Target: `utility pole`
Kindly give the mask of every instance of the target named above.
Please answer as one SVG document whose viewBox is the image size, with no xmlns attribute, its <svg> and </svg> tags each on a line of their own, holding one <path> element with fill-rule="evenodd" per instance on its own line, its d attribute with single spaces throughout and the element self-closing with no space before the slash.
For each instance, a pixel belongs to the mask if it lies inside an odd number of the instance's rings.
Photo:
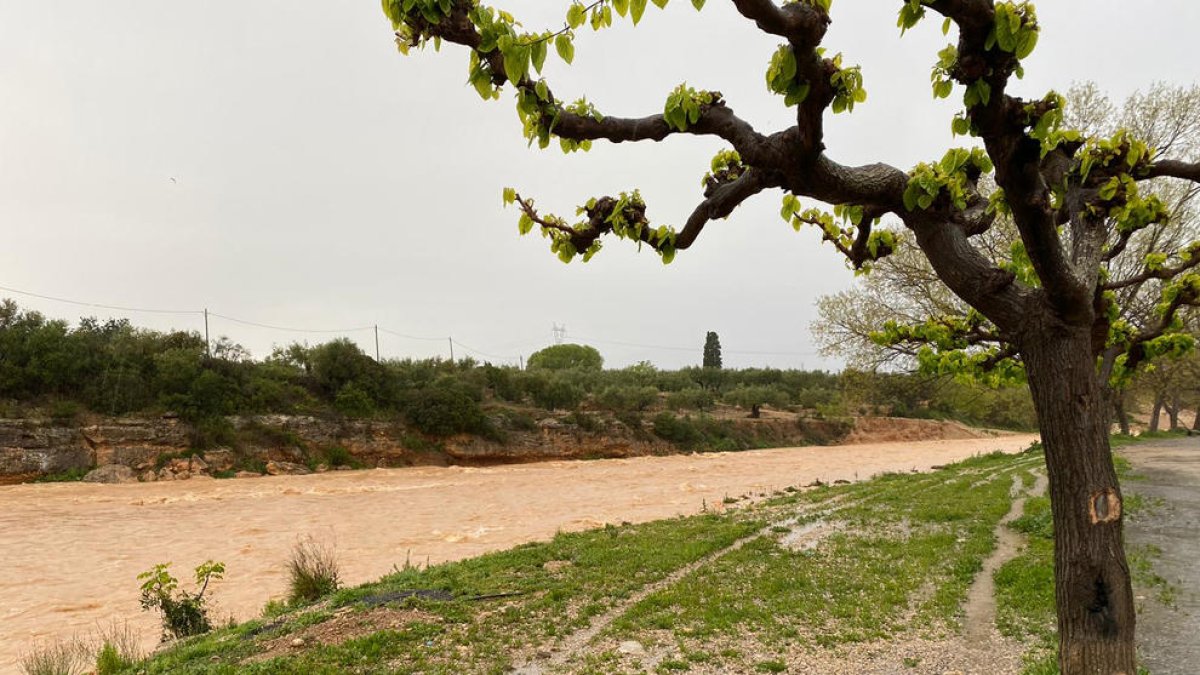
<svg viewBox="0 0 1200 675">
<path fill-rule="evenodd" d="M 524 369 L 523 355 L 519 355 L 519 369 L 523 371 Z M 1198 420 L 1200 420 L 1200 417 L 1198 417 Z"/>
<path fill-rule="evenodd" d="M 560 326 L 556 323 L 552 323 L 552 333 L 554 338 L 555 344 L 562 344 L 567 332 L 566 325 Z"/>
<path fill-rule="evenodd" d="M 450 350 L 450 359 L 452 365 L 454 362 L 454 356 L 453 347 L 454 345 L 452 337 L 448 338 Z"/>
<path fill-rule="evenodd" d="M 205 338 L 206 344 L 206 355 L 211 359 L 211 345 L 209 335 L 209 326 L 208 311 L 206 307 L 204 310 Z"/>
<path fill-rule="evenodd" d="M 377 363 L 380 362 L 379 336 L 378 326 L 377 323 L 374 327 L 375 348 L 376 354 L 376 359 Z"/>
</svg>

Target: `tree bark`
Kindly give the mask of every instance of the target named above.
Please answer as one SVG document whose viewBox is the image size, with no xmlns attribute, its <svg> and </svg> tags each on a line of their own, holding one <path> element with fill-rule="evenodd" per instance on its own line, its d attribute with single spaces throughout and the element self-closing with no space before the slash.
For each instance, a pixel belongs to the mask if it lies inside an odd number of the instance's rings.
<svg viewBox="0 0 1200 675">
<path fill-rule="evenodd" d="M 1153 433 L 1159 431 L 1159 419 L 1162 411 L 1163 403 L 1163 397 L 1159 394 L 1155 394 L 1154 404 L 1153 404 L 1148 431 Z"/>
<path fill-rule="evenodd" d="M 1196 411 L 1194 420 L 1192 430 L 1200 432 L 1200 407 L 1198 407 Z"/>
<path fill-rule="evenodd" d="M 1135 673 L 1134 637 L 1135 619 L 1129 568 L 1124 552 L 1122 522 L 1122 500 L 1109 444 L 1110 407 L 1096 372 L 1087 330 L 1059 326 L 1039 329 L 1023 341 L 1022 352 L 1044 443 L 1055 534 L 1055 579 L 1059 637 L 1059 666 L 1063 675 Z"/>
</svg>

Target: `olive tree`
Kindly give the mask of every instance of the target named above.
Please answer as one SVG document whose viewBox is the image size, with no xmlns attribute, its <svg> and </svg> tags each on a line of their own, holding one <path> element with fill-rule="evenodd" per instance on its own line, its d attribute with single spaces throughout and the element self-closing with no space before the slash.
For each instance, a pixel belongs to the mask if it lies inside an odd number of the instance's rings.
<svg viewBox="0 0 1200 675">
<path fill-rule="evenodd" d="M 897 250 L 905 233 L 953 294 L 974 310 L 970 324 L 988 322 L 1009 347 L 967 356 L 960 349 L 945 356 L 959 368 L 975 368 L 1019 356 L 1027 371 L 1045 446 L 1056 537 L 1055 569 L 1061 668 L 1064 673 L 1134 672 L 1134 609 L 1122 532 L 1122 501 L 1108 442 L 1106 401 L 1096 357 L 1110 345 L 1121 345 L 1120 368 L 1131 368 L 1149 355 L 1185 348 L 1189 341 L 1175 331 L 1179 308 L 1200 302 L 1200 242 L 1165 260 L 1147 261 L 1141 276 L 1166 280 L 1155 323 L 1140 330 L 1113 319 L 1119 291 L 1100 273 L 1104 259 L 1129 236 L 1170 216 L 1161 201 L 1141 188 L 1144 181 L 1167 176 L 1200 182 L 1200 165 L 1159 152 L 1125 129 L 1108 137 L 1090 135 L 1064 124 L 1064 97 L 1052 91 L 1036 101 L 1017 98 L 1006 89 L 1040 38 L 1032 4 L 989 0 L 898 0 L 901 32 L 935 12 L 958 40 L 938 53 L 932 82 L 935 97 L 961 91 L 964 108 L 951 122 L 954 132 L 979 139 L 973 149 L 950 149 L 940 160 L 905 170 L 881 163 L 853 167 L 837 161 L 824 145 L 825 115 L 851 112 L 866 99 L 861 70 L 821 47 L 831 20 L 831 0 L 729 0 L 743 17 L 781 42 L 767 64 L 766 83 L 794 113 L 794 125 L 766 134 L 736 114 L 720 93 L 680 85 L 668 94 L 660 111 L 638 119 L 604 115 L 585 99 L 561 101 L 540 73 L 550 47 L 567 63 L 574 59 L 574 32 L 586 24 L 599 30 L 620 17 L 638 22 L 647 8 L 647 0 L 599 0 L 569 3 L 564 28 L 531 33 L 507 13 L 472 0 L 384 0 L 401 52 L 428 44 L 454 43 L 468 49 L 470 84 L 487 100 L 511 87 L 527 138 L 545 148 L 556 138 L 564 151 L 587 150 L 594 141 L 660 141 L 675 134 L 720 137 L 729 147 L 717 154 L 703 183 L 703 198 L 678 229 L 651 223 L 638 191 L 596 196 L 579 207 L 577 222 L 539 210 L 531 199 L 505 187 L 503 200 L 518 207 L 520 231 L 540 230 L 560 260 L 592 259 L 608 235 L 651 248 L 666 262 L 695 243 L 709 222 L 727 217 L 748 198 L 769 189 L 783 191 L 782 217 L 796 228 L 813 225 L 854 267 L 862 269 Z M 1028 263 L 1017 270 L 998 267 L 972 241 L 987 233 L 1000 215 L 1012 217 Z M 991 174 L 998 189 L 986 198 L 979 186 Z M 895 217 L 902 229 L 881 226 L 884 216 Z M 801 206 L 801 198 L 833 207 Z"/>
</svg>

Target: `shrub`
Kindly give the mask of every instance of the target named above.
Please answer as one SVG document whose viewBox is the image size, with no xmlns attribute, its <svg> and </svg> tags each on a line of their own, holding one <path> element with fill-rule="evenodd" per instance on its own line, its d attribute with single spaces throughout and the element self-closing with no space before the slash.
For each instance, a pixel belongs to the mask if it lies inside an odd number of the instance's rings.
<svg viewBox="0 0 1200 675">
<path fill-rule="evenodd" d="M 565 421 L 575 425 L 580 429 L 587 432 L 594 433 L 602 431 L 604 427 L 603 423 L 597 416 L 577 410 L 566 417 Z"/>
<path fill-rule="evenodd" d="M 686 409 L 703 411 L 712 407 L 715 401 L 715 397 L 711 391 L 693 386 L 693 387 L 674 392 L 667 396 L 667 405 L 674 410 Z"/>
<path fill-rule="evenodd" d="M 784 388 L 774 385 L 752 385 L 750 386 L 740 386 L 724 394 L 723 401 L 729 404 L 738 406 L 748 410 L 756 406 L 767 405 L 777 408 L 783 408 L 790 404 L 790 395 Z"/>
<path fill-rule="evenodd" d="M 211 581 L 220 579 L 224 576 L 225 564 L 209 560 L 195 568 L 196 592 L 190 593 L 178 588 L 178 581 L 168 570 L 170 563 L 156 565 L 150 570 L 138 575 L 138 580 L 143 581 L 141 588 L 141 603 L 143 610 L 157 609 L 161 614 L 164 638 L 183 638 L 208 632 L 213 628 L 208 617 L 204 595 Z"/>
<path fill-rule="evenodd" d="M 522 411 L 509 409 L 501 409 L 500 414 L 504 421 L 511 429 L 523 431 L 533 431 L 538 428 L 537 421 L 530 415 Z"/>
<path fill-rule="evenodd" d="M 664 412 L 655 416 L 653 420 L 653 430 L 654 434 L 665 440 L 682 445 L 689 445 L 697 443 L 703 440 L 703 435 L 693 423 L 690 417 L 676 417 L 673 413 Z"/>
<path fill-rule="evenodd" d="M 294 604 L 315 601 L 338 590 L 340 586 L 339 565 L 334 547 L 328 544 L 318 542 L 311 538 L 304 538 L 295 544 L 287 563 L 290 580 L 289 601 Z"/>
<path fill-rule="evenodd" d="M 115 675 L 131 668 L 136 664 L 144 659 L 145 655 L 141 648 L 137 633 L 126 624 L 114 622 L 106 628 L 101 628 L 99 635 L 99 651 L 96 657 L 95 670 L 96 675 Z"/>
<path fill-rule="evenodd" d="M 404 411 L 405 416 L 414 427 L 425 433 L 442 436 L 457 433 L 484 433 L 491 427 L 478 402 L 468 393 L 451 381 L 441 380 L 430 385 L 409 392 L 405 400 Z"/>
<path fill-rule="evenodd" d="M 544 385 L 531 392 L 534 403 L 539 407 L 549 410 L 561 409 L 566 410 L 574 409 L 581 403 L 585 396 L 585 390 L 561 377 L 553 377 L 546 381 Z"/>
<path fill-rule="evenodd" d="M 338 412 L 348 417 L 355 418 L 369 417 L 374 414 L 376 408 L 374 399 L 355 383 L 351 382 L 344 385 L 338 392 L 334 401 L 334 406 Z"/>
<path fill-rule="evenodd" d="M 604 389 L 597 398 L 597 402 L 603 407 L 613 411 L 630 410 L 645 410 L 658 400 L 658 389 L 652 386 L 612 386 Z"/>
</svg>

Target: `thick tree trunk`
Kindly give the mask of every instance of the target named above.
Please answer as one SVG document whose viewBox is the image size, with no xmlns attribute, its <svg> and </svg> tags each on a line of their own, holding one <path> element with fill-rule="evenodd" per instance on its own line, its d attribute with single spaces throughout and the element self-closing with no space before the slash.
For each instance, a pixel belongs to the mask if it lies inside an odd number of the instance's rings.
<svg viewBox="0 0 1200 675">
<path fill-rule="evenodd" d="M 1194 431 L 1200 431 L 1200 407 L 1198 407 L 1196 411 L 1192 429 Z"/>
<path fill-rule="evenodd" d="M 1109 448 L 1110 404 L 1100 385 L 1086 331 L 1058 327 L 1027 338 L 1021 347 L 1045 449 L 1055 534 L 1055 581 L 1060 645 L 1058 662 L 1063 675 L 1135 673 L 1134 638 L 1135 617 L 1128 564 L 1124 553 L 1122 523 L 1122 499 Z"/>
<path fill-rule="evenodd" d="M 1173 398 L 1172 403 L 1166 407 L 1170 423 L 1170 430 L 1173 431 L 1178 430 L 1180 426 L 1179 415 L 1181 411 L 1181 405 L 1179 396 L 1175 395 Z"/>
<path fill-rule="evenodd" d="M 1159 429 L 1159 419 L 1162 411 L 1163 403 L 1163 397 L 1156 393 L 1150 418 L 1149 431 L 1152 432 L 1157 432 Z"/>
</svg>

